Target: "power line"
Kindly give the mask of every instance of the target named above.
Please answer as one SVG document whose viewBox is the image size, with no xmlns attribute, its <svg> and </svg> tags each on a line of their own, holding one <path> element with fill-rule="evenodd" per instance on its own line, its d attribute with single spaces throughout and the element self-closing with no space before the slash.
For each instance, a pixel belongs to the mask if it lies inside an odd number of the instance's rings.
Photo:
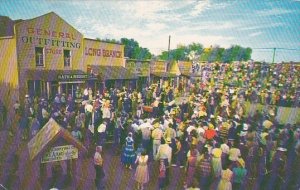
<svg viewBox="0 0 300 190">
<path fill-rule="evenodd" d="M 276 50 L 281 50 L 296 51 L 300 51 L 300 49 L 290 48 L 279 48 L 273 47 L 275 48 L 251 48 L 255 50 L 255 49 L 266 50 L 273 50 L 272 62 L 273 64 L 275 60 Z"/>
<path fill-rule="evenodd" d="M 252 48 L 252 49 L 256 50 L 254 49 L 258 49 L 271 50 L 275 50 L 273 49 L 280 50 L 287 50 L 296 51 L 300 51 L 300 49 L 292 48 Z"/>
</svg>

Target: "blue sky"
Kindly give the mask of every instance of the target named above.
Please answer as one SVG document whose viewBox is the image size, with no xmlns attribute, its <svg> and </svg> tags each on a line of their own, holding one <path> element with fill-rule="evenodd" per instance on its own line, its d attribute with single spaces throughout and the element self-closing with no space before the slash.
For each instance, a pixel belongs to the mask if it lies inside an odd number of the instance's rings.
<svg viewBox="0 0 300 190">
<path fill-rule="evenodd" d="M 233 0 L 229 1 L 221 0 L 208 0 L 190 1 L 178 0 L 172 1 L 162 0 L 158 1 L 124 0 L 120 1 L 114 0 L 99 0 L 95 1 L 89 0 L 84 1 L 76 0 L 48 0 L 30 1 L 0 0 L 0 15 L 8 16 L 13 19 L 29 19 L 54 11 L 86 37 L 91 38 L 100 38 L 119 39 L 123 37 L 132 38 L 139 42 L 140 46 L 148 48 L 152 53 L 157 54 L 167 50 L 168 46 L 168 36 L 171 35 L 171 49 L 175 48 L 179 44 L 189 44 L 192 42 L 202 43 L 206 48 L 212 45 L 218 45 L 222 47 L 228 47 L 234 44 L 253 48 L 252 59 L 260 61 L 271 61 L 273 53 L 272 49 L 253 49 L 256 48 L 277 48 L 298 49 L 296 50 L 277 49 L 276 53 L 275 62 L 288 61 L 300 61 L 300 0 Z"/>
</svg>

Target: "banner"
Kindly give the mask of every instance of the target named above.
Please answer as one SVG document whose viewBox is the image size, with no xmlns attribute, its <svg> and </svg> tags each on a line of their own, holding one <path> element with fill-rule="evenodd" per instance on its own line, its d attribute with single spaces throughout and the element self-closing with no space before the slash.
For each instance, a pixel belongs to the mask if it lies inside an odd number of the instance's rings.
<svg viewBox="0 0 300 190">
<path fill-rule="evenodd" d="M 41 163 L 45 163 L 49 162 L 60 161 L 64 160 L 77 159 L 78 157 L 78 149 L 76 148 L 72 145 L 67 145 L 63 146 L 59 146 L 51 148 L 48 152 L 45 153 L 41 160 Z"/>
</svg>

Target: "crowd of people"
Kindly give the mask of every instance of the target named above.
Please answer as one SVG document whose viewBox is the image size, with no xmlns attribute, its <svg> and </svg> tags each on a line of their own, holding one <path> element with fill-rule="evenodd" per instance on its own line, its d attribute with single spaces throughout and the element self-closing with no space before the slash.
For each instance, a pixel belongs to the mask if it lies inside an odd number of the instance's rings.
<svg viewBox="0 0 300 190">
<path fill-rule="evenodd" d="M 299 123 L 295 123 L 299 107 L 299 79 L 295 67 L 277 66 L 265 72 L 259 72 L 250 64 L 246 66 L 230 67 L 222 65 L 214 65 L 210 67 L 202 80 L 180 88 L 158 84 L 151 84 L 139 91 L 125 88 L 119 89 L 108 89 L 102 93 L 93 93 L 91 89 L 84 89 L 89 92 L 75 97 L 57 94 L 53 101 L 40 98 L 31 98 L 27 94 L 23 106 L 18 102 L 13 106 L 16 114 L 16 119 L 10 129 L 10 135 L 15 135 L 17 131 L 21 131 L 23 139 L 32 138 L 47 122 L 50 117 L 54 118 L 61 126 L 70 131 L 73 136 L 87 147 L 90 155 L 94 155 L 94 161 L 96 172 L 96 184 L 98 189 L 103 189 L 105 173 L 102 148 L 108 140 L 113 140 L 113 144 L 116 154 L 120 155 L 120 162 L 129 170 L 137 166 L 134 178 L 138 182 L 138 189 L 143 189 L 149 181 L 149 170 L 146 164 L 150 161 L 158 162 L 157 175 L 159 183 L 159 189 L 167 189 L 170 182 L 171 167 L 180 167 L 185 174 L 184 189 L 216 189 L 220 190 L 259 189 L 300 189 L 300 128 Z M 291 106 L 293 110 L 288 123 L 283 124 L 278 122 L 284 106 Z M 263 104 L 264 108 L 263 112 L 256 111 L 258 103 Z M 240 83 L 244 87 L 232 86 L 232 81 Z M 245 102 L 250 102 L 250 110 L 246 110 Z M 280 83 L 289 84 L 289 88 L 281 87 Z M 216 85 L 221 77 L 223 85 Z M 288 72 L 293 69 L 293 75 Z"/>
</svg>

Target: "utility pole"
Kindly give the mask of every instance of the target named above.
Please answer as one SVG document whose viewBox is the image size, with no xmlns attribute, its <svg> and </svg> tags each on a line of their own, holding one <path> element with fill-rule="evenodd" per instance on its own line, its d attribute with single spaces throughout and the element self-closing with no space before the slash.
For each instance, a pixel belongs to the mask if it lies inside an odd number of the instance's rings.
<svg viewBox="0 0 300 190">
<path fill-rule="evenodd" d="M 272 64 L 274 64 L 275 56 L 276 48 L 273 48 L 273 53 Z"/>
<path fill-rule="evenodd" d="M 168 62 L 170 58 L 170 42 L 171 36 L 169 35 L 168 48 Z"/>
</svg>

